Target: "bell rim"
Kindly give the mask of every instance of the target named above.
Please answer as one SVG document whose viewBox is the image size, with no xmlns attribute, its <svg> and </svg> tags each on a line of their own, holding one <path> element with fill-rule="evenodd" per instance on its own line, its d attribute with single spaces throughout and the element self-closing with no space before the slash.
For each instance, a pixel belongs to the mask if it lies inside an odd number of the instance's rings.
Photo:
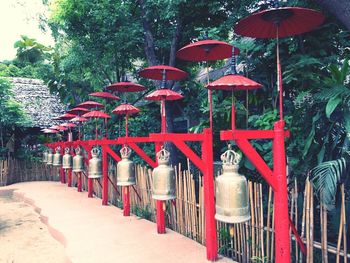
<svg viewBox="0 0 350 263">
<path fill-rule="evenodd" d="M 122 182 L 118 183 L 117 181 L 117 186 L 125 186 L 136 185 L 136 182 Z"/>
<path fill-rule="evenodd" d="M 176 199 L 176 196 L 174 195 L 168 196 L 170 195 L 154 195 L 153 193 L 152 198 L 152 199 L 159 200 L 163 201 Z"/>
<path fill-rule="evenodd" d="M 72 172 L 83 172 L 85 170 L 81 169 L 74 169 L 76 170 L 72 170 Z"/>
<path fill-rule="evenodd" d="M 102 175 L 92 175 L 90 176 L 89 174 L 88 178 L 91 179 L 98 179 L 102 178 Z"/>
<path fill-rule="evenodd" d="M 250 215 L 242 216 L 226 216 L 218 214 L 215 214 L 215 219 L 221 222 L 228 223 L 232 224 L 241 223 L 248 221 L 252 218 L 251 217 Z"/>
</svg>

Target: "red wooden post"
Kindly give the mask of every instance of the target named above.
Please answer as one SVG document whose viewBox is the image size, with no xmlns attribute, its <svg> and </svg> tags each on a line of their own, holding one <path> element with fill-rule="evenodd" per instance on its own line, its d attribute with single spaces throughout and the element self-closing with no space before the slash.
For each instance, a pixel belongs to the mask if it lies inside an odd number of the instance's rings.
<svg viewBox="0 0 350 263">
<path fill-rule="evenodd" d="M 68 180 L 67 178 L 68 187 L 71 187 L 72 185 L 72 169 L 66 169 L 67 173 L 67 174 Z"/>
<path fill-rule="evenodd" d="M 93 197 L 93 179 L 89 178 L 88 179 L 88 197 L 91 198 Z M 87 164 L 91 158 L 91 150 L 89 146 L 88 151 L 88 159 Z M 88 176 L 88 171 L 87 174 Z"/>
<path fill-rule="evenodd" d="M 164 201 L 158 200 L 156 200 L 156 216 L 157 230 L 158 234 L 164 234 L 165 232 L 165 216 L 164 205 Z M 155 152 L 158 153 L 161 149 L 161 143 L 155 143 Z M 157 159 L 156 160 L 157 162 Z"/>
<path fill-rule="evenodd" d="M 108 203 L 108 163 L 107 156 L 108 158 L 106 147 L 104 144 L 102 147 L 102 205 L 107 205 Z"/>
<path fill-rule="evenodd" d="M 274 176 L 277 182 L 277 188 L 274 194 L 275 237 L 276 257 L 276 262 L 290 263 L 290 240 L 289 225 L 288 198 L 287 188 L 286 167 L 286 162 L 284 137 L 284 126 L 285 124 L 283 120 L 275 122 L 274 127 L 273 153 L 274 171 Z"/>
<path fill-rule="evenodd" d="M 203 133 L 205 136 L 202 147 L 202 159 L 206 165 L 205 170 L 205 174 L 203 174 L 204 199 L 205 219 L 205 238 L 207 254 L 207 259 L 214 262 L 217 258 L 217 236 L 215 216 L 215 209 L 214 186 L 214 180 L 213 157 L 213 152 L 212 129 L 204 129 Z"/>
<path fill-rule="evenodd" d="M 82 177 L 81 172 L 77 172 L 76 174 L 77 178 L 77 190 L 78 192 L 82 192 Z"/>
<path fill-rule="evenodd" d="M 64 184 L 66 183 L 65 174 L 65 172 L 61 164 L 60 169 L 60 175 L 61 183 Z M 64 153 L 64 145 L 63 142 L 60 146 L 60 150 L 61 148 L 60 153 L 62 157 Z"/>
<path fill-rule="evenodd" d="M 123 215 L 126 216 L 130 216 L 130 187 L 128 186 L 124 186 L 122 187 L 123 189 L 122 188 L 123 196 Z"/>
</svg>

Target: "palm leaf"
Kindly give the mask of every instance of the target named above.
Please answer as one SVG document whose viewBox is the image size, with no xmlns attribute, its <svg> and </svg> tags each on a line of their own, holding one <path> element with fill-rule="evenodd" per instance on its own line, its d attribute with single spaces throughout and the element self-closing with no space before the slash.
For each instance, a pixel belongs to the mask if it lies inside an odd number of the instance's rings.
<svg viewBox="0 0 350 263">
<path fill-rule="evenodd" d="M 335 202 L 335 198 L 338 184 L 345 175 L 347 168 L 349 164 L 345 158 L 345 157 L 339 159 L 325 162 L 320 164 L 312 169 L 310 172 L 310 177 L 315 189 L 315 193 L 317 193 L 321 202 L 326 205 L 327 209 L 330 210 L 334 207 Z"/>
</svg>

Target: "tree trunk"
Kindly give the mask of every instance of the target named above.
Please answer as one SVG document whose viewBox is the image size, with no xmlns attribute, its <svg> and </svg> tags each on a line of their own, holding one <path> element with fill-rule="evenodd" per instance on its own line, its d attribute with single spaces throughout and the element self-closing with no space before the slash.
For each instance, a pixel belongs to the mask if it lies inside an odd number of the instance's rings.
<svg viewBox="0 0 350 263">
<path fill-rule="evenodd" d="M 348 0 L 316 0 L 317 3 L 321 5 L 342 22 L 346 28 L 350 31 L 350 1 Z"/>
</svg>

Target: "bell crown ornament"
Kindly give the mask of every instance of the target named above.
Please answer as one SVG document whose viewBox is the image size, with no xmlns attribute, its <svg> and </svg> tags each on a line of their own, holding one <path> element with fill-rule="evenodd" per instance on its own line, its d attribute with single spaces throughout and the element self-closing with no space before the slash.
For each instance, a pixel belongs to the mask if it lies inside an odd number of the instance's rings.
<svg viewBox="0 0 350 263">
<path fill-rule="evenodd" d="M 162 148 L 157 154 L 157 158 L 159 166 L 161 164 L 165 164 L 163 165 L 169 164 L 170 158 L 170 152 L 168 151 L 163 147 Z"/>
<path fill-rule="evenodd" d="M 55 153 L 60 153 L 61 149 L 61 147 L 59 146 L 55 148 Z"/>
<path fill-rule="evenodd" d="M 97 147 L 93 147 L 95 148 L 92 148 L 91 153 L 92 157 L 98 157 L 100 155 L 100 151 Z"/>
<path fill-rule="evenodd" d="M 78 146 L 75 150 L 75 154 L 78 155 L 80 155 L 81 151 L 81 148 Z"/>
<path fill-rule="evenodd" d="M 121 148 L 120 152 L 122 159 L 129 159 L 132 153 L 131 149 L 126 145 L 125 145 Z"/>
<path fill-rule="evenodd" d="M 223 171 L 224 171 L 223 175 L 225 175 L 227 173 L 237 173 L 239 167 L 239 163 L 241 159 L 241 156 L 237 153 L 231 149 L 231 145 L 229 144 L 228 146 L 228 150 L 224 152 L 221 156 L 221 160 L 223 164 Z"/>
<path fill-rule="evenodd" d="M 70 150 L 69 147 L 66 147 L 64 151 L 65 151 L 65 154 L 70 154 Z"/>
</svg>

